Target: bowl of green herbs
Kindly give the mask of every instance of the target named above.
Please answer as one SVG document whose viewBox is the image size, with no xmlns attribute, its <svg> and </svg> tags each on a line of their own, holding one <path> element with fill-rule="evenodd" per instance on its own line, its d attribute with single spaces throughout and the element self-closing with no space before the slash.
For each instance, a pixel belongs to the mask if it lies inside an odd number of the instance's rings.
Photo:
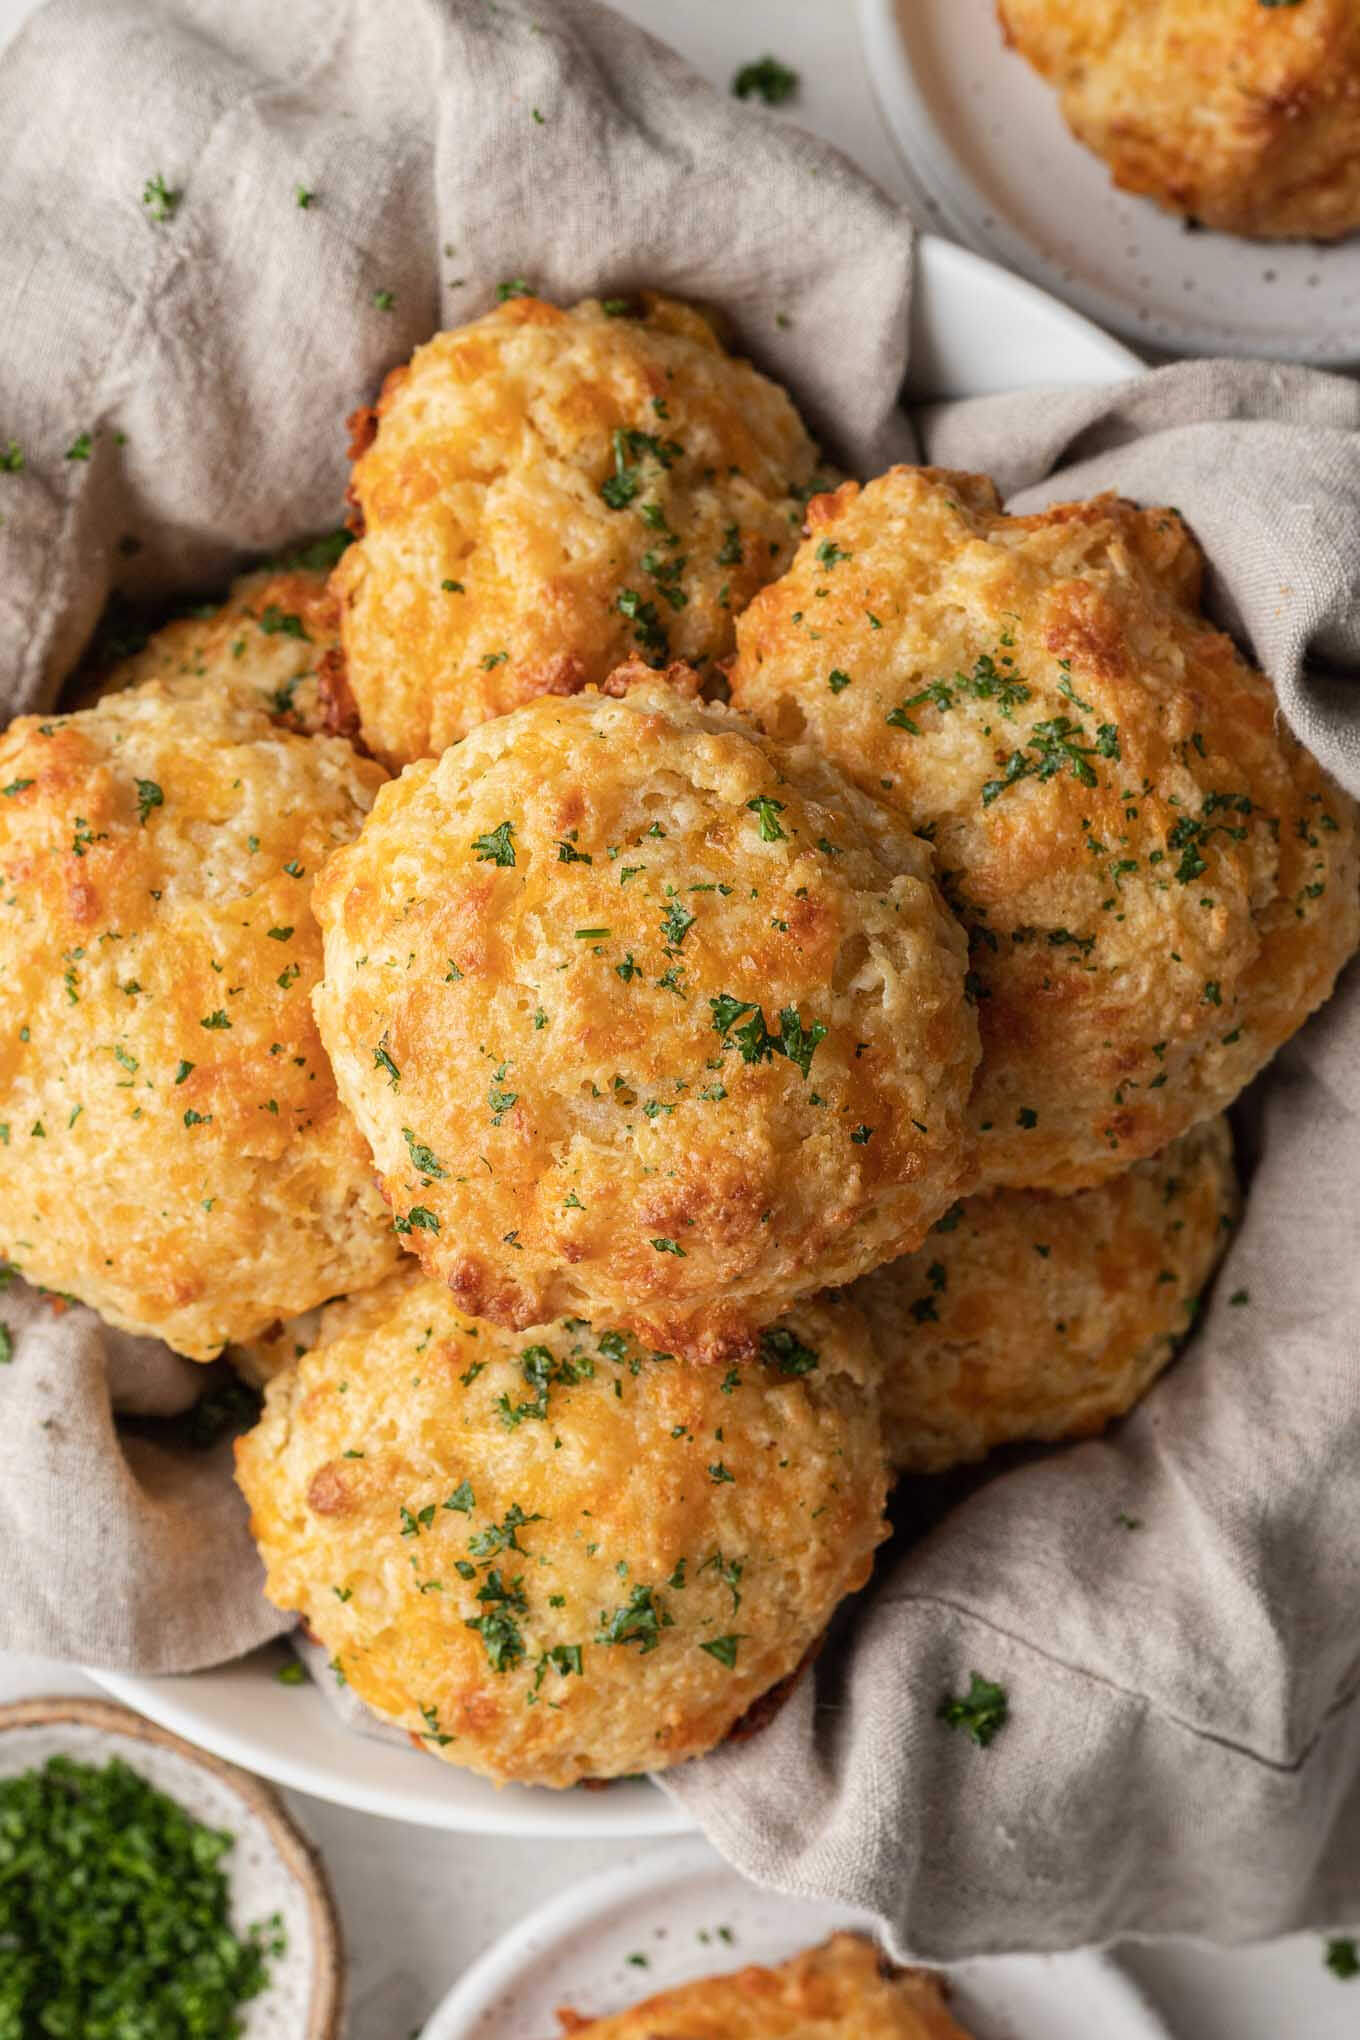
<svg viewBox="0 0 1360 2040">
<path fill-rule="evenodd" d="M 342 2012 L 343 1964 L 333 1905 L 319 1862 L 270 1789 L 110 1702 L 56 1697 L 0 1708 L 0 2040 L 336 2040 Z"/>
</svg>

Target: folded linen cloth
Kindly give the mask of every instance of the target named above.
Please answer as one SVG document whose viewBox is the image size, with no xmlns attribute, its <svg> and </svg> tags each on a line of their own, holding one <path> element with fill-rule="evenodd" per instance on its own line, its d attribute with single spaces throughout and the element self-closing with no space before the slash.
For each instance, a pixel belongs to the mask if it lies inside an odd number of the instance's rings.
<svg viewBox="0 0 1360 2040">
<path fill-rule="evenodd" d="M 0 710 L 50 705 L 113 585 L 134 594 L 213 585 L 248 554 L 336 522 L 345 480 L 342 418 L 435 326 L 478 314 L 515 275 L 560 300 L 647 283 L 722 305 L 743 348 L 790 386 L 834 456 L 864 475 L 911 450 L 896 400 L 906 359 L 911 227 L 829 148 L 711 92 L 669 52 L 588 0 L 236 0 L 55 0 L 0 65 L 0 449 L 23 452 L 0 473 Z M 1360 1269 L 1353 1218 L 1360 1181 L 1360 984 L 1355 976 L 1287 1052 L 1240 1114 L 1257 1161 L 1245 1224 L 1194 1346 L 1133 1418 L 1104 1441 L 1048 1455 L 980 1484 L 919 1543 L 897 1552 L 770 1728 L 667 1779 L 732 1861 L 759 1880 L 874 1908 L 898 1949 L 944 1960 L 990 1948 L 1059 1947 L 1125 1932 L 1196 1932 L 1229 1939 L 1342 1917 L 1360 1906 Z M 953 405 L 921 421 L 931 459 L 993 471 L 1022 506 L 1109 486 L 1181 508 L 1212 554 L 1215 601 L 1276 679 L 1284 713 L 1334 772 L 1360 793 L 1360 391 L 1337 377 L 1213 362 L 1163 371 L 1116 388 Z M 147 1419 L 182 1411 L 204 1376 L 152 1342 L 113 1335 L 82 1307 L 58 1313 L 15 1282 L 0 1300 L 14 1355 L 0 1370 L 0 1644 L 151 1673 L 223 1662 L 288 1626 L 265 1602 L 225 1446 L 199 1452 Z M 935 1709 L 975 1669 L 1008 1687 L 1011 1719 L 989 1749 L 949 1734 Z M 177 196 L 167 219 L 141 201 L 150 178 Z"/>
</svg>

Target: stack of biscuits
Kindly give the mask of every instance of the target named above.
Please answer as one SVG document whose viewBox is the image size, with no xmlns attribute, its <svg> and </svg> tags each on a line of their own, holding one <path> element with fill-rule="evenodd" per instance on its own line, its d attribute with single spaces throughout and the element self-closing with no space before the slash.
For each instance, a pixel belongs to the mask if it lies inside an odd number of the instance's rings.
<svg viewBox="0 0 1360 2040">
<path fill-rule="evenodd" d="M 352 541 L 334 560 L 261 571 L 124 659 L 85 672 L 75 712 L 17 720 L 0 743 L 0 1247 L 28 1279 L 204 1362 L 225 1352 L 266 1394 L 236 1461 L 274 1603 L 298 1614 L 360 1699 L 436 1755 L 494 1778 L 561 1786 L 675 1765 L 752 1722 L 815 1650 L 837 1605 L 868 1580 L 891 1485 L 1018 1443 L 1089 1435 L 1129 1408 L 1179 1350 L 1235 1221 L 1238 1195 L 1225 1108 L 1329 992 L 1360 937 L 1357 809 L 1283 726 L 1270 684 L 1200 612 L 1201 556 L 1177 512 L 1104 497 L 1013 518 L 985 477 L 902 467 L 859 486 L 824 464 L 788 396 L 728 350 L 706 314 L 653 296 L 560 308 L 513 293 L 489 315 L 423 345 L 353 425 Z"/>
</svg>

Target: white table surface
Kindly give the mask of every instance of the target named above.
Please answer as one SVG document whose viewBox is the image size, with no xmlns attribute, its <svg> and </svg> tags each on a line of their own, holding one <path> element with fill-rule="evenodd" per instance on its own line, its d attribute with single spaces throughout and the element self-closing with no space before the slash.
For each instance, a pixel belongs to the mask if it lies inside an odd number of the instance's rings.
<svg viewBox="0 0 1360 2040">
<path fill-rule="evenodd" d="M 351 1962 L 351 2040 L 408 2040 L 466 1964 L 511 1924 L 561 1886 L 646 1849 L 647 1844 L 528 1841 L 444 1834 L 384 1821 L 287 1794 L 292 1810 L 325 1854 L 343 1918 Z M 838 143 L 896 198 L 907 197 L 907 180 L 873 99 L 855 27 L 853 0 L 613 0 L 620 11 L 669 40 L 703 72 L 725 85 L 740 64 L 770 51 L 800 71 L 803 83 L 794 118 Z M 1270 1947 L 1224 1953 L 1180 1944 L 1124 1951 L 1124 1958 L 1181 2040 L 1356 2040 L 1360 2033 L 1360 1981 L 1341 1985 L 1324 1969 L 1319 1937 L 1302 1935 Z M 0 1654 L 0 1701 L 45 1693 L 95 1690 L 77 1671 L 36 1659 Z M 35 0 L 0 0 L 0 47 L 31 10 Z"/>
</svg>

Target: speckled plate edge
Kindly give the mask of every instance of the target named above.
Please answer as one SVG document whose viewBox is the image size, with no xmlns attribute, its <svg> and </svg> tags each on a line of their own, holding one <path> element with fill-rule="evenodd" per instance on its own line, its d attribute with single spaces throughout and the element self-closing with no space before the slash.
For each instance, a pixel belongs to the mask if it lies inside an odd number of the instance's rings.
<svg viewBox="0 0 1360 2040">
<path fill-rule="evenodd" d="M 286 1870 L 304 1895 L 314 1954 L 311 2001 L 306 2029 L 295 2040 L 340 2040 L 345 2009 L 345 1968 L 342 1938 L 334 1899 L 320 1855 L 301 1833 L 268 1785 L 235 1766 L 225 1763 L 127 1708 L 109 1701 L 54 1695 L 0 1705 L 0 1735 L 13 1730 L 71 1724 L 170 1751 L 183 1762 L 211 1775 L 263 1825 Z"/>
<path fill-rule="evenodd" d="M 850 1906 L 781 1896 L 747 1883 L 701 1839 L 691 1839 L 625 1862 L 558 1893 L 516 1925 L 471 1966 L 426 2023 L 420 2040 L 552 2040 L 555 2007 L 564 2003 L 595 2017 L 692 1979 L 757 1962 L 780 1961 L 840 1928 L 870 1929 L 870 1917 Z M 977 2040 L 1067 2040 L 1099 2033 L 1101 2040 L 1170 2040 L 1168 2029 L 1133 1981 L 1101 1951 L 1083 1950 L 1052 1956 L 1002 1956 L 960 1965 L 951 1978 L 958 2017 L 977 2022 Z M 619 1951 L 630 1946 L 646 1956 L 646 1967 Z M 693 1929 L 700 1922 L 712 1930 L 702 1944 Z"/>
<path fill-rule="evenodd" d="M 1025 163 L 1036 161 L 1036 189 L 1063 191 L 1064 221 L 1073 238 L 1064 259 L 1009 216 L 1006 201 L 981 187 L 950 136 L 947 116 L 914 70 L 901 17 L 903 7 L 927 4 L 925 0 L 855 0 L 862 51 L 874 96 L 921 210 L 958 241 L 1016 270 L 1102 326 L 1121 332 L 1139 346 L 1175 353 L 1247 354 L 1342 369 L 1360 364 L 1360 235 L 1327 247 L 1307 242 L 1257 242 L 1215 232 L 1187 236 L 1184 225 L 1150 202 L 1114 189 L 1105 166 L 1067 131 L 1051 88 L 1005 49 L 991 0 L 933 0 L 933 4 L 982 9 L 998 66 L 1017 67 L 1005 80 L 1016 128 L 1033 145 L 1028 155 L 1018 149 L 993 165 L 996 188 L 1026 194 Z M 1127 253 L 1134 266 L 1127 289 L 1086 273 L 1080 254 L 1080 222 L 1090 214 L 1101 251 L 1131 240 Z M 1195 271 L 1213 271 L 1220 310 L 1196 311 Z M 986 118 L 986 103 L 971 99 L 955 118 L 961 133 Z M 1179 294 L 1172 287 L 1171 268 L 1181 270 Z"/>
</svg>

